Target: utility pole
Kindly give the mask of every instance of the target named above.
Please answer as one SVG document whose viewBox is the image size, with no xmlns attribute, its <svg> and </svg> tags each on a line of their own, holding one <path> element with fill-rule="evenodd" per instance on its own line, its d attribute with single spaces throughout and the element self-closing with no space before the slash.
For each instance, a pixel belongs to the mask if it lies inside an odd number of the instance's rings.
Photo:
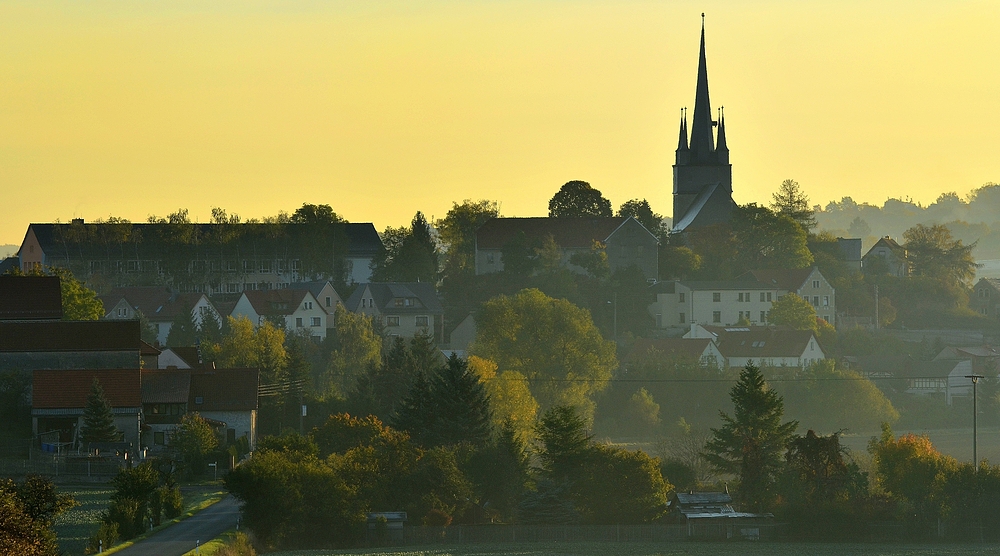
<svg viewBox="0 0 1000 556">
<path fill-rule="evenodd" d="M 879 317 L 879 287 L 877 284 L 874 286 L 875 302 L 875 329 L 878 330 L 880 326 Z"/>
</svg>

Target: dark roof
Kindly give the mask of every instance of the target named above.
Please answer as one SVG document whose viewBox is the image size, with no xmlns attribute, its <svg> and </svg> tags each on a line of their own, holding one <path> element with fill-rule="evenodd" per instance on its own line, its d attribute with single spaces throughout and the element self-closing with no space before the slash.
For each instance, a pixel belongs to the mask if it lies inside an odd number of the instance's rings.
<svg viewBox="0 0 1000 556">
<path fill-rule="evenodd" d="M 329 281 L 308 281 L 306 282 L 295 282 L 288 284 L 287 289 L 298 290 L 307 290 L 318 300 L 324 288 L 328 285 L 332 286 Z M 335 288 L 334 291 L 336 293 Z"/>
<path fill-rule="evenodd" d="M 345 223 L 343 230 L 348 239 L 347 256 L 368 256 L 376 254 L 382 247 L 381 239 L 372 223 Z M 33 229 L 36 237 L 43 251 L 47 253 L 59 247 L 55 236 L 61 232 L 68 231 L 73 224 L 65 223 L 31 223 L 28 228 Z M 158 229 L 170 224 L 131 223 L 130 228 L 146 241 L 159 236 Z M 212 230 L 219 224 L 205 223 L 192 224 L 198 229 L 198 234 L 202 237 L 211 237 L 217 233 Z M 86 223 L 81 226 L 89 232 L 88 237 L 101 237 L 97 232 L 98 228 L 104 225 L 99 223 Z M 249 228 L 256 227 L 263 230 L 266 224 L 243 223 L 235 225 Z M 289 223 L 284 226 L 306 226 L 309 224 L 293 224 Z M 234 226 L 232 223 L 224 226 Z"/>
<path fill-rule="evenodd" d="M 420 313 L 443 314 L 443 308 L 432 284 L 424 282 L 411 282 L 407 283 L 360 283 L 345 304 L 347 309 L 356 312 L 360 305 L 361 299 L 366 289 L 370 290 L 376 308 L 383 313 Z M 393 301 L 398 298 L 416 298 L 420 305 L 408 307 L 397 307 Z"/>
<path fill-rule="evenodd" d="M 676 289 L 677 282 L 672 280 L 667 281 L 659 281 L 653 284 L 649 287 L 651 293 L 657 294 L 661 293 L 668 294 L 674 294 Z"/>
<path fill-rule="evenodd" d="M 571 248 L 590 249 L 595 241 L 603 242 L 629 218 L 622 217 L 600 218 L 568 218 L 536 217 L 532 218 L 495 218 L 484 223 L 476 232 L 477 249 L 500 249 L 521 232 L 529 239 L 542 239 L 548 235 L 552 235 L 556 244 L 563 248 Z"/>
<path fill-rule="evenodd" d="M 108 400 L 114 408 L 133 407 L 141 407 L 140 369 L 117 369 L 113 370 L 33 370 L 32 409 L 77 409 L 85 407 L 95 378 L 99 381 Z"/>
<path fill-rule="evenodd" d="M 61 290 L 59 276 L 24 276 L 0 275 L 0 320 L 58 320 L 62 318 Z"/>
<path fill-rule="evenodd" d="M 794 330 L 785 328 L 764 326 L 756 327 L 712 327 L 703 327 L 717 336 L 717 343 L 720 351 L 726 358 L 733 357 L 767 358 L 778 357 L 797 357 L 802 355 L 809 343 L 815 336 L 811 330 Z"/>
<path fill-rule="evenodd" d="M 148 370 L 144 369 L 141 373 L 141 383 L 142 403 L 146 404 L 153 403 L 187 403 L 189 398 L 191 378 L 191 372 L 186 370 Z"/>
<path fill-rule="evenodd" d="M 916 378 L 946 378 L 959 364 L 968 362 L 968 359 L 940 359 L 942 360 L 922 361 L 911 361 L 904 370 L 903 375 Z"/>
<path fill-rule="evenodd" d="M 774 289 L 773 285 L 763 283 L 751 278 L 740 278 L 735 280 L 713 281 L 691 281 L 685 280 L 678 282 L 694 291 L 721 290 L 747 290 Z"/>
<path fill-rule="evenodd" d="M 281 316 L 293 314 L 299 307 L 306 295 L 310 293 L 308 289 L 280 289 L 276 290 L 250 290 L 243 293 L 259 316 Z"/>
<path fill-rule="evenodd" d="M 138 353 L 140 349 L 140 337 L 139 320 L 101 320 L 99 321 L 64 321 L 8 322 L 0 321 L 0 352 L 54 352 L 107 351 L 129 351 Z"/>
<path fill-rule="evenodd" d="M 105 305 L 105 310 L 110 311 L 122 298 L 132 307 L 142 312 L 147 319 L 158 321 L 173 320 L 184 311 L 191 311 L 204 294 L 198 293 L 176 293 L 164 286 L 139 286 L 115 288 L 108 294 L 100 297 Z"/>
<path fill-rule="evenodd" d="M 877 247 L 882 246 L 889 248 L 891 252 L 902 258 L 905 257 L 906 252 L 905 248 L 889 236 L 884 236 L 877 241 L 864 256 L 866 257 L 874 251 Z"/>
<path fill-rule="evenodd" d="M 140 340 L 140 356 L 148 356 L 159 355 L 163 352 L 157 348 L 142 340 Z"/>
<path fill-rule="evenodd" d="M 4 275 L 11 271 L 16 269 L 20 269 L 20 261 L 19 257 L 15 256 L 11 256 L 0 260 L 0 275 Z"/>
<path fill-rule="evenodd" d="M 839 246 L 844 256 L 844 260 L 850 262 L 861 261 L 862 252 L 862 238 L 847 238 L 837 237 L 838 246 Z"/>
<path fill-rule="evenodd" d="M 652 351 L 657 352 L 665 356 L 678 355 L 698 359 L 702 356 L 712 340 L 707 338 L 662 338 L 656 339 L 640 338 L 635 341 L 631 350 L 625 358 L 626 361 L 632 361 L 643 358 Z"/>
<path fill-rule="evenodd" d="M 995 290 L 1000 291 L 1000 279 L 994 278 L 981 278 L 976 286 L 983 283 L 991 287 Z"/>
<path fill-rule="evenodd" d="M 347 252 L 347 256 L 360 256 L 375 255 L 382 249 L 383 245 L 381 239 L 372 223 L 349 223 L 345 225 L 345 232 L 349 240 Z"/>
<path fill-rule="evenodd" d="M 199 369 L 205 367 L 199 351 L 199 347 L 195 346 L 187 346 L 183 347 L 173 347 L 167 348 L 184 361 L 191 369 Z"/>
<path fill-rule="evenodd" d="M 813 271 L 813 267 L 798 269 L 768 269 L 752 270 L 741 276 L 741 278 L 749 279 L 752 278 L 764 284 L 794 292 L 801 288 Z"/>
<path fill-rule="evenodd" d="M 203 411 L 241 411 L 257 409 L 257 398 L 259 383 L 259 371 L 255 369 L 213 369 L 207 370 L 189 371 L 191 376 L 188 412 Z M 200 397 L 202 403 L 196 403 Z"/>
<path fill-rule="evenodd" d="M 720 505 L 731 504 L 733 500 L 731 496 L 728 492 L 681 492 L 679 491 L 675 493 L 675 498 L 679 504 L 688 506 L 695 505 Z"/>
</svg>

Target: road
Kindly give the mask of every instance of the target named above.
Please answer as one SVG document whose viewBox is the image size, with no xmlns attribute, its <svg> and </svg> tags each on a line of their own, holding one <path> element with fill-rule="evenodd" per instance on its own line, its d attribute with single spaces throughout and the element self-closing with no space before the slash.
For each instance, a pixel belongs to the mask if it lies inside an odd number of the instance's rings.
<svg viewBox="0 0 1000 556">
<path fill-rule="evenodd" d="M 192 517 L 170 526 L 116 553 L 116 556 L 180 556 L 194 549 L 198 540 L 203 544 L 236 525 L 239 514 L 239 503 L 231 496 L 227 496 L 220 501 L 199 512 Z"/>
</svg>

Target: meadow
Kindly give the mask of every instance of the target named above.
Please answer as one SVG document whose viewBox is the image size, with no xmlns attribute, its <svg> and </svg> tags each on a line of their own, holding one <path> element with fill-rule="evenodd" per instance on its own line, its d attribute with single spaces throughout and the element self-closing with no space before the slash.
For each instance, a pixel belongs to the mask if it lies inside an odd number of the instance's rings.
<svg viewBox="0 0 1000 556">
<path fill-rule="evenodd" d="M 647 543 L 569 542 L 564 543 L 511 544 L 507 545 L 464 545 L 448 547 L 423 546 L 401 549 L 330 550 L 288 551 L 267 554 L 270 556 L 464 556 L 536 556 L 558 555 L 575 556 L 809 556 L 958 556 L 1000 553 L 1000 545 L 986 544 L 936 544 L 914 545 L 842 543 L 715 542 Z"/>
</svg>

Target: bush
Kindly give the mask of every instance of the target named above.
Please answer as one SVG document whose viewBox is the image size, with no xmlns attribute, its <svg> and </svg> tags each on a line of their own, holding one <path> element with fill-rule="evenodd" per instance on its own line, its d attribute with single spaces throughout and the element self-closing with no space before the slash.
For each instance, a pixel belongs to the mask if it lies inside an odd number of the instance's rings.
<svg viewBox="0 0 1000 556">
<path fill-rule="evenodd" d="M 158 489 L 164 516 L 168 519 L 173 519 L 181 515 L 183 508 L 183 498 L 181 493 L 179 487 L 175 486 L 171 487 L 167 486 L 163 486 Z"/>
<path fill-rule="evenodd" d="M 422 520 L 422 521 L 425 526 L 440 527 L 446 527 L 450 525 L 452 521 L 452 517 L 444 511 L 437 509 L 431 509 Z"/>
<path fill-rule="evenodd" d="M 236 533 L 224 546 L 215 552 L 215 556 L 256 556 L 257 553 L 249 536 L 243 533 Z"/>
<path fill-rule="evenodd" d="M 117 523 L 111 522 L 105 517 L 96 534 L 90 538 L 86 550 L 86 554 L 93 554 L 98 553 L 101 549 L 106 550 L 116 544 L 119 539 L 118 527 Z"/>
</svg>

